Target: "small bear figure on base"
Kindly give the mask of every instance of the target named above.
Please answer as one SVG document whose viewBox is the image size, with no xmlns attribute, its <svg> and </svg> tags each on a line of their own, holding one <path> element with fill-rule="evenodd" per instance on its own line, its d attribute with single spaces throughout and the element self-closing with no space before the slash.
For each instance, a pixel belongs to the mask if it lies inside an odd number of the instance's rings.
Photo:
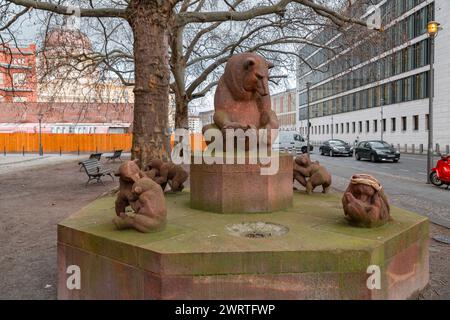
<svg viewBox="0 0 450 320">
<path fill-rule="evenodd" d="M 352 224 L 358 226 L 371 228 L 372 227 L 380 226 L 391 220 L 389 203 L 381 185 L 374 177 L 364 174 L 357 174 L 352 176 L 351 181 L 346 191 L 343 196 L 342 201 L 343 206 L 346 219 Z"/>
<path fill-rule="evenodd" d="M 164 195 L 159 185 L 145 175 L 138 166 L 136 161 L 127 161 L 120 166 L 116 176 L 119 176 L 120 185 L 119 190 L 115 204 L 115 209 L 117 216 L 112 220 L 118 230 L 132 228 L 145 233 L 157 231 L 163 229 L 166 223 L 167 212 Z M 131 206 L 133 213 L 126 213 L 125 208 Z"/>
<path fill-rule="evenodd" d="M 172 162 L 165 162 L 159 159 L 152 159 L 148 164 L 144 172 L 146 176 L 150 178 L 154 181 L 161 186 L 162 190 L 164 191 L 168 183 L 172 192 L 181 192 L 184 188 L 184 183 L 188 177 L 188 173 L 184 170 L 182 166 L 173 164 Z"/>
<path fill-rule="evenodd" d="M 293 176 L 294 182 L 297 181 L 306 188 L 306 193 L 311 194 L 316 187 L 321 185 L 323 189 L 322 193 L 327 193 L 332 181 L 331 176 L 327 170 L 318 162 L 312 162 L 310 158 L 305 154 L 297 156 L 294 160 L 293 167 Z"/>
</svg>

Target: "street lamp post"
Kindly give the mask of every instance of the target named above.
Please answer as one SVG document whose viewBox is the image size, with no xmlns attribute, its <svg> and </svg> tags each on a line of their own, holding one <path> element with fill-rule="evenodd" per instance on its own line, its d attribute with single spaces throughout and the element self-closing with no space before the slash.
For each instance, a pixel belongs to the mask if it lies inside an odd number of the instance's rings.
<svg viewBox="0 0 450 320">
<path fill-rule="evenodd" d="M 381 122 L 380 126 L 381 136 L 381 141 L 383 141 L 384 130 L 385 128 L 383 119 L 384 117 L 384 109 L 383 107 L 384 103 L 384 99 L 382 98 L 380 99 L 381 113 Z"/>
<path fill-rule="evenodd" d="M 427 30 L 429 37 L 429 54 L 430 66 L 428 82 L 429 107 L 428 128 L 428 137 L 427 160 L 427 183 L 430 184 L 430 174 L 433 164 L 433 109 L 434 87 L 434 40 L 439 30 L 439 23 L 435 21 L 430 21 L 427 25 Z"/>
<path fill-rule="evenodd" d="M 307 154 L 309 158 L 310 156 L 310 89 L 311 83 L 309 82 L 306 83 L 307 93 Z"/>
<path fill-rule="evenodd" d="M 334 117 L 332 113 L 331 120 L 331 139 L 334 139 L 334 127 L 333 129 L 334 125 Z"/>
<path fill-rule="evenodd" d="M 42 139 L 42 127 L 41 127 L 43 115 L 44 114 L 40 113 L 38 114 L 39 128 L 39 155 L 42 156 L 43 156 Z"/>
</svg>

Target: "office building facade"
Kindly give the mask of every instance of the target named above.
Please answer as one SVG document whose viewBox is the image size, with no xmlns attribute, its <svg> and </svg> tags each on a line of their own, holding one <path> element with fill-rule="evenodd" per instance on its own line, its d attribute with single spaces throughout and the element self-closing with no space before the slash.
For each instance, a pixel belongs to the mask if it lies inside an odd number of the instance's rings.
<svg viewBox="0 0 450 320">
<path fill-rule="evenodd" d="M 397 146 L 412 148 L 422 146 L 426 149 L 429 124 L 429 76 L 430 64 L 429 37 L 427 31 L 427 22 L 434 20 L 440 22 L 443 28 L 435 39 L 434 68 L 434 142 L 442 146 L 450 144 L 450 64 L 450 16 L 450 0 L 384 0 L 372 2 L 381 13 L 383 32 L 381 43 L 372 43 L 370 38 L 355 42 L 354 47 L 343 49 L 332 55 L 323 53 L 324 49 L 308 46 L 301 48 L 301 53 L 306 60 L 298 63 L 297 82 L 299 99 L 297 130 L 306 134 L 307 125 L 308 95 L 309 97 L 310 134 L 312 142 L 320 142 L 332 138 L 336 138 L 351 142 L 357 140 L 382 139 Z M 336 43 L 341 35 L 336 33 L 326 36 L 320 35 L 324 44 L 331 45 Z M 368 48 L 369 56 L 362 56 L 351 53 L 361 46 Z M 315 64 L 321 71 L 311 70 L 311 64 Z M 362 19 L 369 14 L 361 14 Z"/>
</svg>

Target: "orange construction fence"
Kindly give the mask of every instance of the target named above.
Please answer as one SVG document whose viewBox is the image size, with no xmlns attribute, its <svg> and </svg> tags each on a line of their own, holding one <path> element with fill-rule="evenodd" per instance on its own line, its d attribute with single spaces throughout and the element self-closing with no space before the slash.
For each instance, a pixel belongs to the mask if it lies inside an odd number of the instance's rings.
<svg viewBox="0 0 450 320">
<path fill-rule="evenodd" d="M 93 152 L 110 152 L 121 149 L 125 152 L 130 152 L 132 143 L 132 134 L 62 134 L 42 133 L 42 145 L 44 153 L 54 153 Z M 0 133 L 0 152 L 34 152 L 39 152 L 39 133 Z M 201 134 L 191 134 L 191 145 L 194 150 L 198 148 L 204 149 L 206 145 Z M 200 138 L 201 146 L 194 142 Z M 170 141 L 173 146 L 174 139 L 172 134 Z"/>
</svg>

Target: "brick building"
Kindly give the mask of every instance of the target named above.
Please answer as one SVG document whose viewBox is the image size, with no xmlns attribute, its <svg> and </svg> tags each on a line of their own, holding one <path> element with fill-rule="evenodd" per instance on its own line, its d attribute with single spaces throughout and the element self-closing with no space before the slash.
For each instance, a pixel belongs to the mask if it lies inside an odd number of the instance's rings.
<svg viewBox="0 0 450 320">
<path fill-rule="evenodd" d="M 296 89 L 289 89 L 289 90 L 271 95 L 271 101 L 272 109 L 277 115 L 279 122 L 280 130 L 296 130 L 296 125 L 297 111 L 296 104 L 297 106 L 296 98 L 297 96 Z"/>
<path fill-rule="evenodd" d="M 36 44 L 31 44 L 27 47 L 22 47 L 0 46 L 0 102 L 37 102 L 36 66 Z"/>
</svg>

